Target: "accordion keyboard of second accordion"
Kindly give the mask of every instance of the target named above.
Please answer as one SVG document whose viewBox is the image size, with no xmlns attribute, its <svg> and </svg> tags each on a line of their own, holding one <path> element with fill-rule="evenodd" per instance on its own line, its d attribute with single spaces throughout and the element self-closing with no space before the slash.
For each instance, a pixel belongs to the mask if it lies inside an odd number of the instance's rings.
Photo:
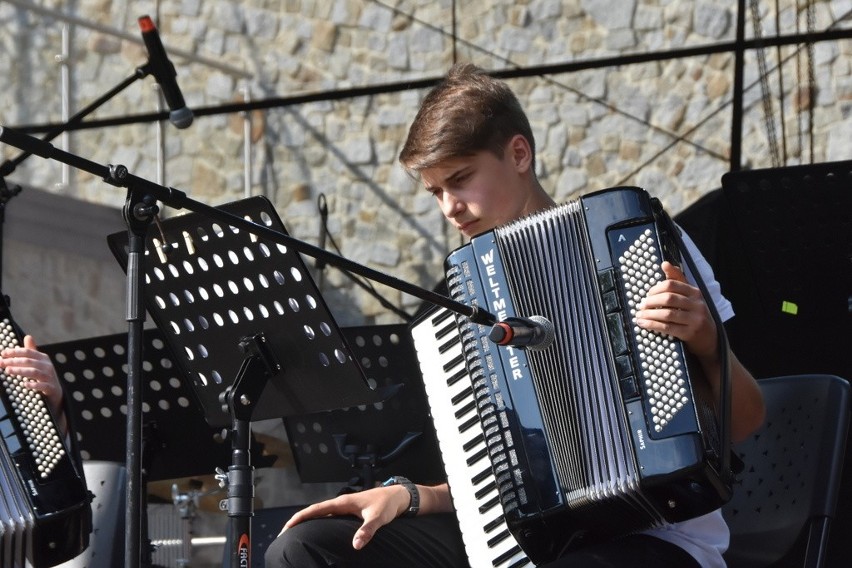
<svg viewBox="0 0 852 568">
<path fill-rule="evenodd" d="M 80 554 L 88 546 L 91 518 L 89 499 L 80 463 L 75 463 L 67 451 L 61 435 L 42 395 L 26 386 L 24 377 L 10 375 L 0 368 L 0 505 L 0 566 L 14 568 L 55 566 Z M 20 346 L 21 334 L 12 320 L 5 302 L 0 301 L 0 349 Z"/>
<path fill-rule="evenodd" d="M 421 318 L 412 331 L 465 543 L 473 566 L 482 561 L 482 547 L 502 546 L 506 564 L 493 560 L 482 565 L 513 566 L 527 562 L 493 533 L 494 515 L 484 501 L 470 501 L 493 493 L 498 496 L 506 526 L 525 554 L 537 564 L 551 559 L 561 550 L 583 540 L 605 538 L 701 515 L 720 507 L 730 496 L 730 485 L 720 470 L 720 446 L 715 416 L 707 389 L 692 383 L 688 356 L 677 339 L 637 328 L 630 322 L 636 305 L 663 276 L 660 265 L 664 259 L 680 265 L 681 253 L 672 237 L 673 225 L 659 222 L 660 204 L 639 187 L 603 190 L 479 235 L 446 258 L 447 280 L 452 298 L 468 305 L 478 305 L 502 319 L 536 314 L 554 323 L 554 342 L 544 349 L 500 348 L 488 339 L 489 328 L 461 318 Z M 453 365 L 441 359 L 442 353 L 455 353 L 455 366 L 464 366 L 465 380 L 445 375 Z M 491 466 L 486 476 L 482 470 L 481 459 Z"/>
</svg>

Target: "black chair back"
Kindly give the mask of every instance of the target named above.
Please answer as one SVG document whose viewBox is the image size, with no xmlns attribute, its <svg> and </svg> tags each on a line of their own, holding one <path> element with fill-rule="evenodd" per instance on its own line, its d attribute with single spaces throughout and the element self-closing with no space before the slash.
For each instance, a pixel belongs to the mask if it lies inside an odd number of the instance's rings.
<svg viewBox="0 0 852 568">
<path fill-rule="evenodd" d="M 730 568 L 741 566 L 756 568 L 774 563 L 790 552 L 802 532 L 807 530 L 807 546 L 805 566 L 818 567 L 824 564 L 830 524 L 835 512 L 845 452 L 845 443 L 849 420 L 849 382 L 834 375 L 795 375 L 758 380 L 767 407 L 767 417 L 762 427 L 745 441 L 734 445 L 734 450 L 746 464 L 731 499 L 722 510 L 731 530 L 731 545 L 725 556 Z"/>
</svg>

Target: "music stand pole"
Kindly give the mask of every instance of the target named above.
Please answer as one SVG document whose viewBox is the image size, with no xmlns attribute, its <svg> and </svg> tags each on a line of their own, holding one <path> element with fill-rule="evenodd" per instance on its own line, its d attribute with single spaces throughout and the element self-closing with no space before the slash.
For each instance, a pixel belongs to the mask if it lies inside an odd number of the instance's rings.
<svg viewBox="0 0 852 568">
<path fill-rule="evenodd" d="M 127 303 L 127 320 L 129 324 L 127 392 L 128 398 L 126 523 L 125 560 L 128 567 L 139 565 L 142 538 L 139 500 L 131 497 L 145 489 L 141 485 L 141 424 L 142 402 L 141 390 L 142 338 L 145 315 L 144 303 L 141 285 L 133 284 L 128 270 Z M 136 81 L 142 79 L 151 73 L 151 61 L 135 70 L 134 74 L 128 77 L 74 115 L 65 123 L 49 131 L 40 141 L 47 143 L 76 124 Z M 138 265 L 140 278 L 144 273 L 142 266 L 146 227 L 151 222 L 153 213 L 145 219 L 136 217 L 141 199 L 132 196 L 130 189 L 124 215 L 128 228 L 131 256 Z M 34 151 L 22 148 L 23 152 L 13 159 L 4 161 L 0 166 L 0 278 L 2 278 L 2 266 L 3 228 L 5 220 L 5 209 L 9 200 L 21 192 L 20 186 L 7 187 L 5 180 Z"/>
<path fill-rule="evenodd" d="M 128 330 L 128 344 L 126 456 L 127 480 L 125 523 L 125 567 L 139 566 L 141 562 L 142 525 L 141 520 L 141 497 L 145 489 L 142 485 L 142 368 L 145 312 L 143 288 L 144 284 L 144 269 L 145 235 L 148 227 L 158 209 L 151 196 L 130 188 L 122 214 L 128 227 L 129 250 L 128 257 L 126 299 Z"/>
<path fill-rule="evenodd" d="M 252 546 L 251 519 L 253 515 L 254 473 L 250 458 L 251 418 L 255 406 L 269 379 L 281 370 L 269 347 L 263 333 L 241 339 L 239 348 L 246 356 L 235 380 L 220 396 L 232 416 L 232 463 L 227 474 L 216 474 L 221 483 L 227 483 L 227 505 L 229 520 L 230 554 L 230 566 L 237 568 L 251 565 L 251 550 Z"/>
</svg>

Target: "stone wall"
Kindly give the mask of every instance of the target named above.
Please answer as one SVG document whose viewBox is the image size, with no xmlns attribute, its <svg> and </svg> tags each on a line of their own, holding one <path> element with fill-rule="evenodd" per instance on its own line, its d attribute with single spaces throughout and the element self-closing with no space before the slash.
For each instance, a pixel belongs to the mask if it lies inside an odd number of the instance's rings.
<svg viewBox="0 0 852 568">
<path fill-rule="evenodd" d="M 135 73 L 147 60 L 135 19 L 145 13 L 154 17 L 178 74 L 178 83 L 197 118 L 185 131 L 146 120 L 78 130 L 53 143 L 98 164 L 123 164 L 139 177 L 181 189 L 200 202 L 215 205 L 257 194 L 270 198 L 291 234 L 315 245 L 320 240 L 319 196 L 325 196 L 329 209 L 327 246 L 349 259 L 428 289 L 439 277 L 444 256 L 463 242 L 444 221 L 429 195 L 404 173 L 395 160 L 424 91 L 400 89 L 370 96 L 337 97 L 345 89 L 439 78 L 455 60 L 469 60 L 493 70 L 605 60 L 633 54 L 670 51 L 731 42 L 735 38 L 736 3 L 722 0 L 473 0 L 455 3 L 448 0 L 163 0 L 8 0 L 0 3 L 0 126 L 52 125 L 79 111 Z M 720 185 L 720 177 L 730 168 L 733 53 L 701 55 L 508 80 L 528 110 L 539 148 L 538 175 L 557 200 L 570 200 L 585 192 L 621 184 L 643 185 L 675 214 Z M 13 296 L 15 317 L 45 343 L 125 331 L 123 276 L 106 248 L 105 235 L 123 228 L 119 213 L 126 193 L 88 173 L 31 156 L 7 179 L 30 188 L 39 187 L 55 200 L 28 188 L 6 208 L 9 233 L 4 245 L 3 290 Z M 789 164 L 852 159 L 852 40 L 814 43 L 811 52 L 790 47 L 764 50 L 773 125 Z M 341 325 L 396 323 L 400 319 L 339 271 L 329 266 L 318 280 L 324 297 Z M 745 168 L 773 167 L 757 53 L 746 56 L 742 155 Z M 132 82 L 91 116 L 93 120 L 145 116 L 165 109 L 152 77 Z M 796 14 L 793 0 L 779 2 L 759 1 L 761 35 L 789 35 L 806 29 L 806 14 Z M 850 26 L 851 0 L 817 0 L 813 14 L 814 30 Z M 268 505 L 311 500 L 291 476 L 260 488 Z M 284 97 L 281 105 L 245 113 L 217 113 L 220 105 Z M 376 290 L 392 304 L 412 312 L 420 300 L 377 284 Z M 0 160 L 18 156 L 17 148 L 0 144 Z M 311 102 L 290 102 L 298 95 L 316 95 Z M 810 72 L 817 86 L 812 94 L 805 86 Z M 749 12 L 745 35 L 756 36 Z M 814 102 L 812 129 L 806 108 Z M 79 243 L 68 235 L 87 235 Z M 285 473 L 267 472 L 269 480 Z"/>
<path fill-rule="evenodd" d="M 2 292 L 9 297 L 11 312 L 16 322 L 40 344 L 68 341 L 127 331 L 124 273 L 106 246 L 107 234 L 126 230 L 118 210 L 25 186 L 7 205 L 3 230 L 3 270 Z"/>
<path fill-rule="evenodd" d="M 214 205 L 257 193 L 271 197 L 292 235 L 316 244 L 320 230 L 316 201 L 320 193 L 328 197 L 330 234 L 345 257 L 425 287 L 432 286 L 446 252 L 462 242 L 446 228 L 429 199 L 394 161 L 423 92 L 415 90 L 334 100 L 333 93 L 342 89 L 440 76 L 456 57 L 494 69 L 583 61 L 729 42 L 734 38 L 736 16 L 729 1 L 686 2 L 622 0 L 466 2 L 458 7 L 455 42 L 451 35 L 451 2 L 411 1 L 390 4 L 361 0 L 308 0 L 231 2 L 191 0 L 155 2 L 108 1 L 42 2 L 38 11 L 27 1 L 0 3 L 0 20 L 4 27 L 0 70 L 9 87 L 1 92 L 2 123 L 13 126 L 61 121 L 62 96 L 61 71 L 56 55 L 62 51 L 62 26 L 67 25 L 68 104 L 74 113 L 130 75 L 147 60 L 135 23 L 140 14 L 154 15 L 178 71 L 179 84 L 191 108 L 207 111 L 186 130 L 148 122 L 81 130 L 56 143 L 99 164 L 122 163 L 138 176 L 186 190 L 193 199 Z M 629 183 L 648 188 L 674 213 L 720 185 L 720 176 L 729 169 L 733 55 L 716 54 L 510 80 L 529 112 L 540 149 L 538 168 L 543 183 L 560 201 L 603 187 Z M 777 71 L 768 78 L 776 133 L 783 103 L 788 165 L 811 161 L 802 74 L 812 69 L 817 84 L 813 130 L 814 162 L 850 157 L 850 41 L 815 43 L 811 67 L 789 47 L 783 48 L 784 99 L 778 98 Z M 120 207 L 125 194 L 86 173 L 32 157 L 17 170 L 16 178 L 82 200 Z M 745 167 L 772 167 L 755 52 L 747 56 L 743 154 Z M 330 268 L 322 290 L 344 324 L 397 321 L 377 301 Z M 93 119 L 155 113 L 161 108 L 152 77 L 131 84 L 95 113 Z M 309 93 L 329 93 L 327 99 L 240 114 L 216 114 L 216 106 L 227 103 Z M 850 2 L 815 2 L 815 29 L 824 30 L 848 13 Z M 783 35 L 805 29 L 805 14 L 796 17 L 792 3 L 781 3 L 780 25 Z M 775 34 L 775 3 L 761 2 L 761 35 Z M 390 302 L 411 310 L 418 300 L 381 288 Z M 772 72 L 780 54 L 768 48 L 765 66 Z M 16 150 L 2 146 L 3 157 L 13 156 Z M 755 36 L 749 13 L 746 35 Z"/>
</svg>

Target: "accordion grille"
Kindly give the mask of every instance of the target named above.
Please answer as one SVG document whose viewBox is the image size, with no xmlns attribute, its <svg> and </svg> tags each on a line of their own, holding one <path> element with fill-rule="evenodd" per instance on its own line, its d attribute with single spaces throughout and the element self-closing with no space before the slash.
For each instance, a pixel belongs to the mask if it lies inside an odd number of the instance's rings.
<svg viewBox="0 0 852 568">
<path fill-rule="evenodd" d="M 601 303 L 596 270 L 579 201 L 550 210 L 495 232 L 515 305 L 519 313 L 544 315 L 559 331 L 551 348 L 540 351 L 529 351 L 528 356 L 545 426 L 553 438 L 562 442 L 552 448 L 555 467 L 569 506 L 577 508 L 620 495 L 631 494 L 638 490 L 638 475 L 627 420 L 616 380 L 605 315 Z"/>
</svg>

